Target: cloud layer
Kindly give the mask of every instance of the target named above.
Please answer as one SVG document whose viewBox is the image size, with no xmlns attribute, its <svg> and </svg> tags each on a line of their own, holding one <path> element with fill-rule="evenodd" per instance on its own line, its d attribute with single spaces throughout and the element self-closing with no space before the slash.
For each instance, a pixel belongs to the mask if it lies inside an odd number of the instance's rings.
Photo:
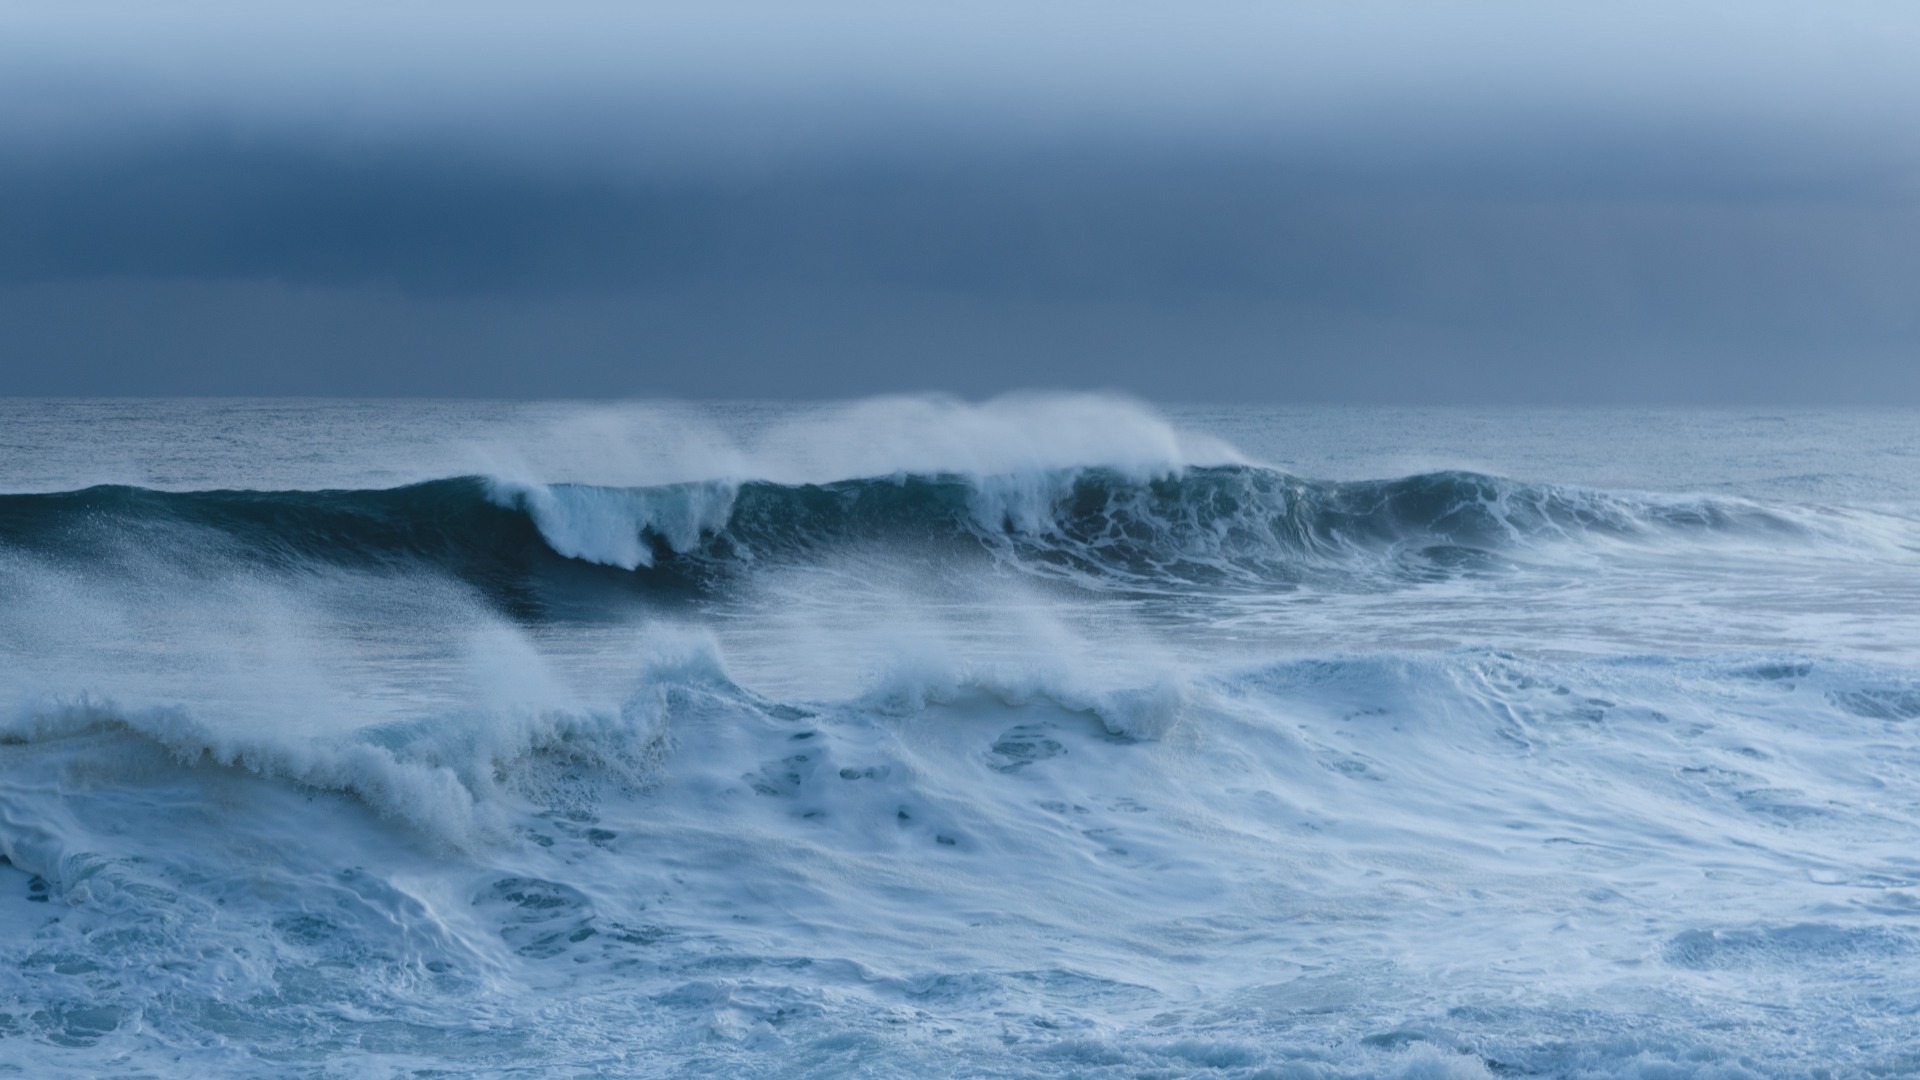
<svg viewBox="0 0 1920 1080">
<path fill-rule="evenodd" d="M 1920 400 L 1920 74 L 1920 17 L 1899 6 L 1557 6 L 1446 4 L 983 7 L 957 11 L 894 5 L 560 6 L 532 19 L 511 9 L 423 4 L 267 13 L 252 8 L 79 5 L 51 14 L 9 9 L 0 44 L 0 392 L 823 396 L 933 387 L 980 394 L 1022 385 L 1113 386 L 1157 397 L 1385 400 Z"/>
</svg>

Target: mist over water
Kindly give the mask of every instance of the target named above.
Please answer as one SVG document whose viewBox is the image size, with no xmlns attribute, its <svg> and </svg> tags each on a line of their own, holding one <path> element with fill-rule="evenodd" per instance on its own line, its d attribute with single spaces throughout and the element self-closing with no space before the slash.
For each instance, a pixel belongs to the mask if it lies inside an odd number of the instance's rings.
<svg viewBox="0 0 1920 1080">
<path fill-rule="evenodd" d="M 1901 412 L 1153 409 L 1112 397 L 1022 397 L 983 403 L 908 397 L 826 405 L 548 405 L 299 401 L 4 402 L 0 519 L 0 1066 L 28 1075 L 520 1075 L 1889 1076 L 1915 1070 L 1920 688 L 1920 509 L 1914 416 Z"/>
</svg>

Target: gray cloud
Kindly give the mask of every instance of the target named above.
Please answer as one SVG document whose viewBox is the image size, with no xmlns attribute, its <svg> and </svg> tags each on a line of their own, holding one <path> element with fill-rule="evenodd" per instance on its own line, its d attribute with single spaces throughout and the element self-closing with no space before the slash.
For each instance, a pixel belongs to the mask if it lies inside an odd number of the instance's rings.
<svg viewBox="0 0 1920 1080">
<path fill-rule="evenodd" d="M 1920 400 L 1920 198 L 1920 78 L 1903 62 L 1920 20 L 1896 7 L 1841 6 L 1815 26 L 1784 6 L 1527 7 L 1454 3 L 1360 8 L 1214 5 L 1171 16 L 1143 7 L 979 8 L 985 15 L 890 7 L 566 8 L 550 19 L 426 6 L 318 17 L 201 6 L 198 18 L 159 20 L 154 9 L 85 4 L 62 17 L 10 13 L 0 85 L 0 392 L 821 396 L 931 387 L 981 394 L 1020 385 L 1114 386 L 1156 396 L 1460 400 Z"/>
</svg>

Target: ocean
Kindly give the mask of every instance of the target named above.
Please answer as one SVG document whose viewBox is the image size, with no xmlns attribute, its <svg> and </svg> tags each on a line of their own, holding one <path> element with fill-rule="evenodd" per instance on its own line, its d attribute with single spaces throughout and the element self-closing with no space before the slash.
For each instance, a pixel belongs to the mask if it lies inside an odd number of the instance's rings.
<svg viewBox="0 0 1920 1080">
<path fill-rule="evenodd" d="M 1920 412 L 1893 410 L 1601 410 L 1150 406 L 1104 395 L 1026 395 L 977 403 L 923 396 L 822 404 L 198 400 L 0 400 L 0 1074 L 40 1077 L 1788 1077 L 1920 1076 Z"/>
</svg>

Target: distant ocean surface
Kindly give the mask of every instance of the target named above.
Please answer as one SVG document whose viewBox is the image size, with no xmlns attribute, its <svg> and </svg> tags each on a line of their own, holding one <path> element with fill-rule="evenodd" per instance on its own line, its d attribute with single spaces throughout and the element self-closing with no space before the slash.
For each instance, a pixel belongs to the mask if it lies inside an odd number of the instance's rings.
<svg viewBox="0 0 1920 1080">
<path fill-rule="evenodd" d="M 1904 411 L 1155 408 L 1103 396 L 905 398 L 837 404 L 595 405 L 388 401 L 0 401 L 0 1075 L 71 1077 L 1839 1077 L 1920 1076 L 1920 413 Z"/>
</svg>

